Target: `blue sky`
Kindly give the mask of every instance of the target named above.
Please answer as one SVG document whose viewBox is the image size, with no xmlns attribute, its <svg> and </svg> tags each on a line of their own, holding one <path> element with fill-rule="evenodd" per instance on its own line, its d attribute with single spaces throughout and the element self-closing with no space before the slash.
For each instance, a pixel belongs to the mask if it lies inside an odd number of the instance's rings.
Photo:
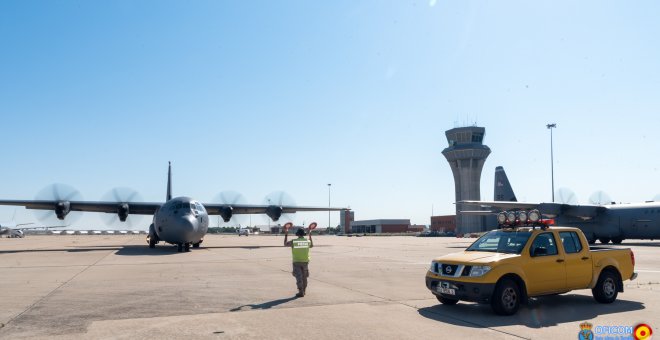
<svg viewBox="0 0 660 340">
<path fill-rule="evenodd" d="M 437 214 L 453 214 L 454 185 L 449 166 L 440 152 L 447 146 L 444 130 L 475 123 L 486 128 L 485 143 L 493 149 L 482 175 L 482 199 L 492 199 L 494 167 L 503 165 L 520 200 L 550 201 L 549 133 L 544 125 L 555 121 L 555 188 L 569 187 L 583 204 L 595 190 L 603 190 L 619 203 L 649 200 L 660 193 L 659 91 L 660 85 L 658 3 L 651 1 L 428 1 L 186 1 L 0 1 L 0 129 L 4 143 L 1 172 L 0 199 L 32 199 L 44 187 L 57 181 L 75 186 L 87 200 L 97 200 L 114 187 L 125 186 L 138 190 L 146 201 L 164 199 L 167 161 L 173 161 L 174 193 L 208 201 L 223 190 L 236 190 L 257 205 L 272 191 L 285 190 L 301 205 L 327 205 L 329 182 L 333 206 L 353 207 L 357 219 L 410 218 L 413 223 L 428 224 L 432 209 Z M 295 222 L 327 221 L 327 214 L 297 214 Z M 85 215 L 76 225 L 102 226 L 102 218 Z M 18 222 L 35 220 L 32 213 L 21 209 L 17 213 Z M 0 220 L 10 220 L 14 208 L 0 208 Z"/>
</svg>

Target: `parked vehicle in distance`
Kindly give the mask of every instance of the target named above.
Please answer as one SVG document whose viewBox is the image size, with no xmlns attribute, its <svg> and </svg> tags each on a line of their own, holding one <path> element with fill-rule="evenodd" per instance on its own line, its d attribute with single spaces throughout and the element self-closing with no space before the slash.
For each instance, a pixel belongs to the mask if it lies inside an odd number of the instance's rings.
<svg viewBox="0 0 660 340">
<path fill-rule="evenodd" d="M 239 236 L 239 237 L 243 235 L 245 236 L 249 236 L 250 234 L 250 230 L 247 228 L 240 228 L 242 229 L 238 229 L 237 232 Z"/>
<path fill-rule="evenodd" d="M 540 223 L 540 218 L 528 225 L 530 212 L 518 217 L 507 218 L 506 221 L 516 221 L 499 229 L 484 234 L 463 252 L 450 254 L 434 259 L 426 275 L 426 286 L 442 304 L 453 305 L 462 300 L 490 304 L 495 313 L 502 315 L 511 315 L 516 313 L 521 303 L 525 303 L 531 297 L 560 294 L 579 289 L 591 289 L 595 300 L 601 303 L 611 303 L 615 301 L 619 292 L 623 292 L 623 281 L 635 279 L 637 275 L 634 271 L 634 253 L 629 249 L 598 247 L 589 247 L 587 239 L 579 228 L 549 227 Z"/>
</svg>

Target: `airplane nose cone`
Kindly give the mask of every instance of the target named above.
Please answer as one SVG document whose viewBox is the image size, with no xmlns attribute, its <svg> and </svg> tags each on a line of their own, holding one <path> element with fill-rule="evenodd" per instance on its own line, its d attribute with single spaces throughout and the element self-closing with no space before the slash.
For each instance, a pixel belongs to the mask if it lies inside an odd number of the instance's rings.
<svg viewBox="0 0 660 340">
<path fill-rule="evenodd" d="M 177 233 L 181 242 L 189 242 L 193 241 L 197 232 L 197 225 L 196 221 L 192 218 L 187 217 L 183 217 L 178 219 L 176 223 L 176 227 Z"/>
</svg>

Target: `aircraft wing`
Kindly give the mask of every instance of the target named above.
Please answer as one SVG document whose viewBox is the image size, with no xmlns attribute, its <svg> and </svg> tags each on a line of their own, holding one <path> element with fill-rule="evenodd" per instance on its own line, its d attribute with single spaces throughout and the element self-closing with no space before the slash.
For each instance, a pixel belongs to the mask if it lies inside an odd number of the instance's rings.
<svg viewBox="0 0 660 340">
<path fill-rule="evenodd" d="M 47 200 L 0 200 L 0 205 L 11 206 L 23 206 L 27 209 L 52 210 L 55 210 L 59 203 L 68 202 L 70 211 L 100 212 L 111 213 L 117 213 L 117 210 L 120 205 L 127 204 L 129 208 L 130 214 L 153 215 L 162 204 L 163 203 L 145 202 L 128 202 L 124 203 L 105 201 L 69 201 Z"/>
<path fill-rule="evenodd" d="M 498 213 L 505 210 L 538 209 L 541 214 L 547 217 L 553 218 L 560 215 L 575 217 L 585 220 L 591 219 L 608 209 L 599 205 L 574 205 L 558 203 L 540 203 L 518 202 L 496 201 L 461 201 L 458 203 L 462 204 L 487 208 L 495 208 L 490 210 L 478 211 L 460 211 L 461 213 L 472 214 L 485 214 Z"/>
<path fill-rule="evenodd" d="M 533 209 L 538 207 L 540 203 L 519 202 L 501 201 L 467 201 L 458 201 L 459 204 L 474 206 L 478 206 L 486 208 L 494 208 L 498 211 L 491 211 L 497 213 L 504 210 L 519 209 Z M 488 212 L 487 210 L 483 212 Z"/>
<path fill-rule="evenodd" d="M 348 210 L 348 208 L 326 207 L 316 207 L 294 206 L 284 206 L 254 205 L 247 205 L 241 204 L 237 205 L 233 204 L 229 205 L 225 204 L 209 203 L 202 203 L 209 215 L 222 215 L 224 210 L 227 206 L 231 206 L 233 214 L 266 214 L 271 207 L 277 207 L 282 209 L 281 213 L 291 213 L 307 211 L 337 211 Z"/>
</svg>

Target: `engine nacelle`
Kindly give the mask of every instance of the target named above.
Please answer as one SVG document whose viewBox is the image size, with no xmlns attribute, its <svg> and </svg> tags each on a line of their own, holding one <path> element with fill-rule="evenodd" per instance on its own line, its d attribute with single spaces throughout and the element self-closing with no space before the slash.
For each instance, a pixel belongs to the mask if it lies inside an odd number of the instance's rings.
<svg viewBox="0 0 660 340">
<path fill-rule="evenodd" d="M 60 201 L 56 203 L 55 209 L 55 213 L 57 217 L 59 220 L 63 220 L 67 216 L 70 211 L 70 202 L 68 201 Z"/>
<path fill-rule="evenodd" d="M 266 208 L 266 215 L 270 217 L 274 222 L 278 221 L 282 214 L 283 209 L 279 206 L 275 206 L 271 205 Z"/>
<path fill-rule="evenodd" d="M 129 205 L 125 203 L 123 204 L 118 205 L 117 210 L 117 214 L 121 222 L 125 222 L 129 214 Z"/>
<path fill-rule="evenodd" d="M 233 208 L 230 206 L 223 206 L 219 209 L 219 213 L 221 217 L 222 217 L 224 222 L 229 222 L 233 215 Z"/>
</svg>

